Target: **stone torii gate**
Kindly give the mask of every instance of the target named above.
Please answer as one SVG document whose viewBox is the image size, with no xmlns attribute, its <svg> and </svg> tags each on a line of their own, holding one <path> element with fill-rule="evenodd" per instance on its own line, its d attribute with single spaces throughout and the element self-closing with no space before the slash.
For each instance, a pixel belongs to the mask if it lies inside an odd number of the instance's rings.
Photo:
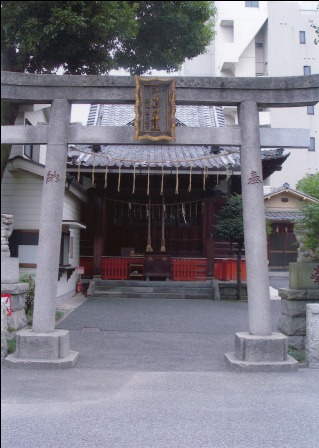
<svg viewBox="0 0 319 448">
<path fill-rule="evenodd" d="M 232 78 L 176 77 L 176 105 L 237 106 L 239 115 L 239 127 L 209 128 L 195 128 L 177 127 L 176 140 L 168 145 L 208 145 L 241 146 L 241 175 L 244 221 L 249 322 L 249 331 L 235 334 L 235 352 L 224 355 L 230 369 L 247 370 L 297 370 L 297 362 L 287 355 L 287 337 L 279 333 L 272 333 L 262 174 L 261 148 L 284 146 L 288 148 L 309 146 L 309 131 L 302 129 L 282 129 L 260 128 L 258 110 L 262 108 L 295 107 L 314 105 L 319 101 L 319 74 L 300 77 L 268 78 Z M 7 357 L 5 363 L 12 366 L 70 367 L 75 365 L 79 354 L 69 350 L 69 335 L 66 330 L 55 330 L 55 302 L 57 287 L 59 254 L 68 144 L 149 144 L 148 141 L 134 141 L 134 129 L 130 127 L 84 127 L 70 125 L 71 103 L 131 104 L 135 102 L 135 82 L 133 77 L 38 75 L 1 72 L 2 101 L 21 103 L 52 103 L 52 111 L 49 125 L 33 126 L 1 126 L 1 142 L 5 144 L 47 144 L 47 151 L 41 211 L 36 284 L 33 321 L 33 328 L 17 332 L 17 352 Z M 49 181 L 53 172 L 57 176 L 58 182 Z"/>
</svg>

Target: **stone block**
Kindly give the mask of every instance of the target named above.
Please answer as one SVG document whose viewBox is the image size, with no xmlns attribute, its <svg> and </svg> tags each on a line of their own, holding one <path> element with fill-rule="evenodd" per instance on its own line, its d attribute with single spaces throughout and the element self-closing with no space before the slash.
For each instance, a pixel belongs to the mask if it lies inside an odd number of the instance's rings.
<svg viewBox="0 0 319 448">
<path fill-rule="evenodd" d="M 295 359 L 290 356 L 287 356 L 287 360 L 282 361 L 262 362 L 253 362 L 238 360 L 235 355 L 235 353 L 226 353 L 225 356 L 225 362 L 227 366 L 231 371 L 246 372 L 257 372 L 265 372 L 269 373 L 276 372 L 294 372 L 298 371 L 298 363 Z"/>
<path fill-rule="evenodd" d="M 286 315 L 281 314 L 280 319 L 279 317 L 278 330 L 281 331 L 284 335 L 293 336 L 305 336 L 306 334 L 306 318 L 304 317 L 294 317 Z"/>
<path fill-rule="evenodd" d="M 283 361 L 287 359 L 287 354 L 288 348 L 287 337 L 280 333 L 273 333 L 268 336 L 260 336 L 252 335 L 249 333 L 242 332 L 235 334 L 235 354 L 238 360 L 258 362 Z"/>
<path fill-rule="evenodd" d="M 27 326 L 27 319 L 25 313 L 25 295 L 28 288 L 28 283 L 16 283 L 10 284 L 6 283 L 1 285 L 1 293 L 5 293 L 10 294 L 11 298 L 12 315 L 8 317 L 8 325 L 16 331 L 21 329 Z"/>
<path fill-rule="evenodd" d="M 273 333 L 268 336 L 256 336 L 246 332 L 242 332 L 235 335 L 235 353 L 229 353 L 225 354 L 225 361 L 230 370 L 253 372 L 294 372 L 298 370 L 298 362 L 293 358 L 287 354 L 288 350 L 288 341 L 287 337 L 279 333 Z"/>
<path fill-rule="evenodd" d="M 306 290 L 304 289 L 301 290 L 295 289 L 284 288 L 279 290 L 279 294 L 281 297 L 281 315 L 279 319 L 278 330 L 288 336 L 288 344 L 298 349 L 304 349 L 306 342 L 306 307 L 308 303 L 314 304 L 319 303 L 319 289 Z"/>
<path fill-rule="evenodd" d="M 281 313 L 288 316 L 297 317 L 305 317 L 306 315 L 306 302 L 304 301 L 292 301 L 282 300 L 281 303 Z"/>
<path fill-rule="evenodd" d="M 306 337 L 304 336 L 287 336 L 288 338 L 288 346 L 290 346 L 299 350 L 303 350 L 305 349 Z"/>
<path fill-rule="evenodd" d="M 36 333 L 31 330 L 33 329 L 24 329 L 17 332 L 16 339 L 16 355 L 18 358 L 31 359 L 46 359 L 53 360 L 66 357 L 69 351 L 69 332 L 65 330 L 55 330 L 54 332 L 46 333 Z"/>
<path fill-rule="evenodd" d="M 318 267 L 318 263 L 312 262 L 297 262 L 289 264 L 289 289 L 318 289 L 318 283 L 315 283 L 313 277 L 315 271 Z"/>
<path fill-rule="evenodd" d="M 236 296 L 237 292 L 236 287 L 236 283 L 234 282 L 219 282 L 218 280 L 217 285 L 219 299 L 217 300 L 236 300 Z M 244 283 L 241 286 L 241 300 L 247 300 L 247 285 L 248 284 Z"/>
<path fill-rule="evenodd" d="M 8 316 L 7 319 L 8 326 L 17 331 L 27 326 L 28 324 L 26 316 L 24 306 L 23 308 L 12 312 L 11 316 Z"/>
<path fill-rule="evenodd" d="M 319 304 L 307 304 L 306 317 L 306 357 L 309 368 L 319 368 Z"/>
<path fill-rule="evenodd" d="M 1 286 L 1 293 L 8 293 L 12 295 L 16 295 L 26 293 L 26 290 L 27 292 L 29 286 L 28 283 L 16 283 L 12 284 L 2 283 Z"/>
<path fill-rule="evenodd" d="M 319 301 L 319 287 L 318 289 L 308 290 L 301 290 L 285 288 L 280 288 L 278 292 L 279 296 L 283 299 L 290 300 L 298 300 L 310 302 L 311 301 Z"/>
<path fill-rule="evenodd" d="M 1 256 L 1 284 L 4 283 L 11 284 L 18 283 L 19 279 L 19 259 L 17 258 L 9 257 L 5 257 Z"/>
<path fill-rule="evenodd" d="M 25 293 L 20 293 L 22 294 L 15 294 L 11 295 L 11 300 L 12 312 L 17 311 L 25 308 Z"/>
</svg>

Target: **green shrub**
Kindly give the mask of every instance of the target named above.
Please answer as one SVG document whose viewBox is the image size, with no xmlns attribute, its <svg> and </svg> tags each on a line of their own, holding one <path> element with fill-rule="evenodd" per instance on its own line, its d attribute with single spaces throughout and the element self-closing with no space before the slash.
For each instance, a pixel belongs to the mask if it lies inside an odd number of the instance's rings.
<svg viewBox="0 0 319 448">
<path fill-rule="evenodd" d="M 34 301 L 35 285 L 35 279 L 34 281 L 35 274 L 31 273 L 27 273 L 20 276 L 19 281 L 22 283 L 28 283 L 28 289 L 26 293 L 25 302 L 25 310 L 27 315 L 31 313 L 32 313 Z"/>
<path fill-rule="evenodd" d="M 7 353 L 9 354 L 13 354 L 11 353 L 15 352 L 16 348 L 16 339 L 14 338 L 12 339 L 8 339 L 7 342 Z"/>
<path fill-rule="evenodd" d="M 63 316 L 65 314 L 61 311 L 56 311 L 55 315 L 55 319 L 56 321 L 60 320 Z"/>
<path fill-rule="evenodd" d="M 293 358 L 299 362 L 304 362 L 305 360 L 305 350 L 298 349 L 292 346 L 289 346 L 288 349 L 288 355 L 292 356 Z"/>
</svg>

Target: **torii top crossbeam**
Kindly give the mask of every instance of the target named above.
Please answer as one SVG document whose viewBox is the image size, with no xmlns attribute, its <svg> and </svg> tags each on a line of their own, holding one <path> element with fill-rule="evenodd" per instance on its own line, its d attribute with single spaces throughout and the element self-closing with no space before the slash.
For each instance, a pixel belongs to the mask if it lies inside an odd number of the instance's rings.
<svg viewBox="0 0 319 448">
<path fill-rule="evenodd" d="M 274 78 L 236 78 L 176 77 L 176 105 L 200 105 L 239 106 L 242 102 L 249 101 L 256 103 L 258 108 L 271 107 L 297 107 L 317 104 L 319 97 L 319 74 L 300 77 Z M 3 101 L 23 103 L 50 103 L 54 100 L 64 98 L 73 104 L 82 103 L 130 104 L 135 102 L 135 81 L 133 77 L 119 76 L 65 76 L 25 74 L 9 72 L 1 72 L 1 95 Z M 134 142 L 133 136 L 134 130 L 128 127 L 93 128 L 68 126 L 68 143 L 79 144 L 150 144 L 146 141 Z M 176 128 L 176 141 L 169 145 L 208 145 L 241 146 L 240 128 L 236 127 L 202 129 Z M 289 130 L 260 128 L 260 144 L 263 149 L 278 146 L 291 147 L 304 147 L 309 145 L 309 134 L 307 130 Z M 11 127 L 2 127 L 1 142 L 11 144 L 48 144 L 49 126 L 35 127 L 16 126 L 13 132 Z"/>
</svg>

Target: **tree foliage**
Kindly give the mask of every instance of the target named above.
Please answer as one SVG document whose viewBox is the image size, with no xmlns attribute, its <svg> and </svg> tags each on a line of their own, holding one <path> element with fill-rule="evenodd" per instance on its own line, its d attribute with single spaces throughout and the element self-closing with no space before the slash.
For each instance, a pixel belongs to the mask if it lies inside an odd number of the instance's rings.
<svg viewBox="0 0 319 448">
<path fill-rule="evenodd" d="M 241 254 L 244 243 L 244 227 L 243 218 L 242 195 L 236 195 L 229 197 L 224 207 L 217 218 L 215 226 L 215 231 L 217 236 L 223 239 L 237 242 L 237 275 L 236 296 L 239 301 L 241 297 Z"/>
<path fill-rule="evenodd" d="M 296 190 L 300 191 L 309 195 L 317 199 L 319 199 L 319 173 L 315 173 L 317 174 L 308 174 L 298 181 L 296 186 Z"/>
<path fill-rule="evenodd" d="M 314 21 L 311 21 L 311 25 L 310 26 L 315 29 L 314 30 L 316 35 L 316 37 L 314 38 L 314 42 L 316 46 L 319 42 L 319 26 L 316 25 L 312 22 Z M 319 9 L 318 7 L 317 9 Z"/>
<path fill-rule="evenodd" d="M 302 218 L 295 223 L 295 230 L 302 246 L 302 250 L 307 250 L 315 253 L 319 248 L 319 203 L 310 202 L 306 202 L 301 206 Z M 305 193 L 319 200 L 319 173 L 317 173 L 312 175 L 308 174 L 297 183 L 296 189 Z"/>
<path fill-rule="evenodd" d="M 242 195 L 235 195 L 229 197 L 225 206 L 217 218 L 215 229 L 218 237 L 232 240 L 238 242 L 244 242 L 244 229 L 243 216 Z M 266 227 L 266 235 L 269 236 L 272 231 L 270 223 L 266 219 L 265 223 Z"/>
<path fill-rule="evenodd" d="M 176 71 L 186 58 L 191 58 L 204 53 L 213 36 L 213 19 L 215 12 L 214 2 L 205 1 L 51 1 L 2 1 L 1 6 L 1 42 L 2 60 L 4 70 L 37 73 L 56 73 L 61 66 L 66 74 L 106 74 L 112 69 L 124 68 L 132 74 L 141 74 L 153 69 Z"/>
<path fill-rule="evenodd" d="M 309 250 L 315 252 L 319 247 L 319 203 L 307 203 L 302 205 L 301 210 L 302 214 L 302 218 L 295 223 L 295 228 L 297 233 L 298 233 L 303 250 Z"/>
<path fill-rule="evenodd" d="M 216 233 L 218 237 L 225 239 L 243 243 L 244 241 L 244 229 L 243 218 L 242 195 L 236 195 L 229 197 L 225 206 L 217 218 L 215 226 Z"/>
<path fill-rule="evenodd" d="M 213 30 L 215 10 L 214 2 L 207 1 L 30 1 L 1 1 L 1 64 L 2 70 L 44 74 L 54 74 L 62 69 L 64 74 L 77 75 L 87 75 L 108 74 L 110 70 L 123 68 L 131 74 L 140 75 L 155 69 L 169 72 L 176 71 L 186 58 L 190 59 L 205 52 L 214 34 Z M 18 111 L 17 104 L 2 103 L 1 124 L 13 125 Z M 11 145 L 1 145 L 1 180 L 10 156 Z"/>
<path fill-rule="evenodd" d="M 220 238 L 227 240 L 232 241 L 237 243 L 237 279 L 236 294 L 238 300 L 241 296 L 241 255 L 244 244 L 244 227 L 243 216 L 242 195 L 235 195 L 229 197 L 224 207 L 216 220 L 215 229 L 216 235 Z M 271 234 L 272 229 L 270 224 L 266 219 L 265 223 L 267 236 Z"/>
</svg>

